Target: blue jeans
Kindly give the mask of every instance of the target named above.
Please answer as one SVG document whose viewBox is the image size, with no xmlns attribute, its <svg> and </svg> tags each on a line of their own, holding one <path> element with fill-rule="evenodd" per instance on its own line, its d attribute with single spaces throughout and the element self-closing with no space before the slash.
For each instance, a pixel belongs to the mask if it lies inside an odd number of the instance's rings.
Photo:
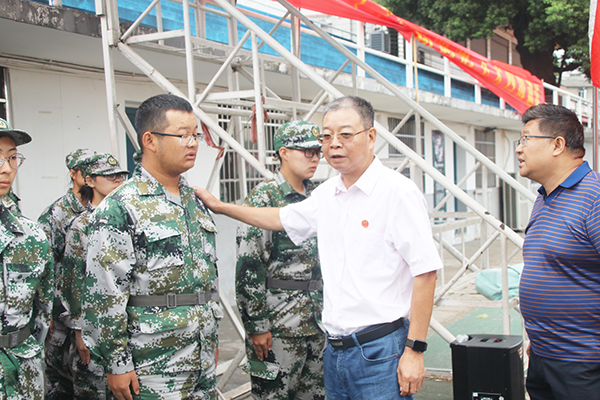
<svg viewBox="0 0 600 400">
<path fill-rule="evenodd" d="M 397 371 L 399 360 L 403 353 L 409 326 L 407 319 L 403 327 L 382 338 L 360 345 L 356 339 L 355 332 L 353 336 L 356 346 L 346 349 L 335 349 L 328 343 L 324 351 L 324 375 L 326 396 L 327 400 L 412 400 L 414 396 L 401 396 L 398 382 Z"/>
</svg>

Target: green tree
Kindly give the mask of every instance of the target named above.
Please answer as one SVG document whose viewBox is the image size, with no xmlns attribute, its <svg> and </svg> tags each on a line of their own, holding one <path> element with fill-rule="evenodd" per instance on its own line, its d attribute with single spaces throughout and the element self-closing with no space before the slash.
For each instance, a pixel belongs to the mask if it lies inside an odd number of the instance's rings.
<svg viewBox="0 0 600 400">
<path fill-rule="evenodd" d="M 541 79 L 552 84 L 559 85 L 561 72 L 580 68 L 589 77 L 590 70 L 588 35 L 589 0 L 376 0 L 398 16 L 413 22 L 455 41 L 492 37 L 494 28 L 512 29 L 518 42 L 516 49 L 520 56 L 523 67 Z"/>
</svg>

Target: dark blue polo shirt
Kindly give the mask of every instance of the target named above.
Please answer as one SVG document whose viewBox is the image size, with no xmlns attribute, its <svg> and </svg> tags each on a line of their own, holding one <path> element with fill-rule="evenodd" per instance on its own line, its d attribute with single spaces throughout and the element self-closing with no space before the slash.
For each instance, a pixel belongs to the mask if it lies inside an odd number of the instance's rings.
<svg viewBox="0 0 600 400">
<path fill-rule="evenodd" d="M 547 197 L 543 186 L 539 190 L 539 195 L 535 202 L 526 232 L 523 250 L 524 267 L 520 283 L 520 297 L 521 309 L 533 351 L 539 356 L 573 362 L 600 362 L 600 174 L 591 170 L 585 161 Z"/>
</svg>

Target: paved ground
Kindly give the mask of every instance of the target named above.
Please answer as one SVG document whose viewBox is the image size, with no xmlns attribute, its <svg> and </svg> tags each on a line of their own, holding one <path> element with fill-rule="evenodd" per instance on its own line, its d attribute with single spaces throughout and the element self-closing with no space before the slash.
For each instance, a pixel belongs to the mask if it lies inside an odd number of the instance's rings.
<svg viewBox="0 0 600 400">
<path fill-rule="evenodd" d="M 445 298 L 455 303 L 462 301 L 469 305 L 444 305 L 435 307 L 433 317 L 454 335 L 463 334 L 481 334 L 485 333 L 502 334 L 503 318 L 501 309 L 497 308 L 479 307 L 474 301 L 484 298 L 476 293 L 473 279 L 463 278 Z M 449 344 L 431 329 L 428 336 L 429 349 L 426 353 L 425 361 L 427 370 L 427 378 L 421 391 L 415 396 L 415 400 L 453 400 L 451 365 L 452 356 Z M 220 364 L 232 359 L 244 346 L 237 333 L 230 318 L 226 317 L 220 325 Z M 238 367 L 232 377 L 222 391 L 225 399 L 250 399 L 249 391 L 249 377 Z M 445 267 L 443 275 L 439 274 L 438 287 L 444 286 L 464 265 L 445 250 L 443 258 Z M 489 249 L 489 259 L 488 266 L 492 268 L 500 265 L 502 260 L 500 240 L 496 240 Z M 522 335 L 522 326 L 520 316 L 513 310 L 510 314 L 510 335 Z M 478 240 L 455 246 L 458 250 L 464 249 L 467 258 L 471 258 L 478 250 L 481 244 Z M 520 251 L 508 261 L 509 265 L 522 262 Z M 507 245 L 507 254 L 511 254 L 516 247 L 510 241 Z M 479 267 L 483 266 L 483 261 L 479 260 L 474 263 Z"/>
</svg>

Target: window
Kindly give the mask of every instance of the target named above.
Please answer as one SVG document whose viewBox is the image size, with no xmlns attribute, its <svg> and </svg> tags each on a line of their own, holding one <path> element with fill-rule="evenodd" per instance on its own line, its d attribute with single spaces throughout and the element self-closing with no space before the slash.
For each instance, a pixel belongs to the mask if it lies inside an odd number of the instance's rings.
<svg viewBox="0 0 600 400">
<path fill-rule="evenodd" d="M 417 145 L 415 117 L 413 115 L 400 129 L 395 136 L 414 151 L 416 151 Z M 392 117 L 388 117 L 388 128 L 390 132 L 394 130 L 403 119 Z M 389 158 L 400 157 L 405 157 L 396 148 L 390 145 L 389 150 Z M 424 157 L 424 136 L 422 133 L 424 130 L 424 123 L 421 123 L 421 156 Z M 409 168 L 405 168 L 402 172 L 405 176 L 410 177 L 410 173 Z"/>
<path fill-rule="evenodd" d="M 249 193 L 256 185 L 264 180 L 264 177 L 234 151 L 228 148 L 224 156 L 224 160 L 220 172 L 220 184 L 221 200 L 228 202 L 238 202 L 243 199 L 242 196 L 240 172 L 242 172 L 241 163 L 244 163 L 246 178 L 246 192 Z M 273 137 L 278 127 L 287 122 L 282 120 L 269 120 L 264 123 L 265 129 L 265 139 L 267 170 L 276 171 L 278 167 L 278 163 L 269 163 L 274 155 Z M 253 156 L 258 157 L 257 143 L 252 143 L 251 123 L 250 118 L 242 117 L 242 132 L 231 132 L 231 135 L 239 141 Z M 218 122 L 221 127 L 227 131 L 231 120 L 230 115 L 218 114 Z"/>
<path fill-rule="evenodd" d="M 494 163 L 495 161 L 495 131 L 491 129 L 479 130 L 475 129 L 475 148 Z M 488 187 L 495 187 L 496 185 L 495 173 L 489 170 L 487 172 Z M 476 170 L 476 188 L 482 188 L 482 166 Z"/>
</svg>

